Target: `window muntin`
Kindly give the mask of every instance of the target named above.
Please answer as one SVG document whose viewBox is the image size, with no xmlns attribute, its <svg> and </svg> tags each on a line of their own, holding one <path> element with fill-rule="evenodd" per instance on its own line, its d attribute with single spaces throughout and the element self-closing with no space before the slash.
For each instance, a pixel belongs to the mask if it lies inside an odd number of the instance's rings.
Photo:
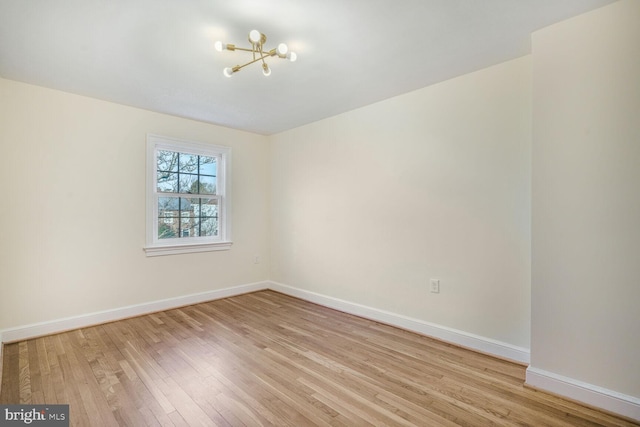
<svg viewBox="0 0 640 427">
<path fill-rule="evenodd" d="M 164 137 L 149 135 L 148 140 L 147 166 L 149 175 L 147 211 L 147 255 L 227 249 L 231 246 L 228 212 L 228 184 L 230 148 L 176 140 Z M 180 250 L 188 245 L 188 250 Z"/>
</svg>

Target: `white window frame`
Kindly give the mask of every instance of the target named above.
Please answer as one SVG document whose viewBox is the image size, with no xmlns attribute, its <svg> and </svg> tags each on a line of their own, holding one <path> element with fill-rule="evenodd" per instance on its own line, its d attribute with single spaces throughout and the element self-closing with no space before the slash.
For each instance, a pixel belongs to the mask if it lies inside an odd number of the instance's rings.
<svg viewBox="0 0 640 427">
<path fill-rule="evenodd" d="M 177 139 L 158 135 L 147 134 L 146 193 L 146 245 L 144 249 L 147 256 L 154 256 L 224 250 L 229 250 L 232 244 L 231 238 L 230 189 L 231 148 L 229 147 Z M 157 151 L 170 151 L 217 158 L 217 179 L 215 196 L 218 200 L 218 236 L 194 237 L 184 237 L 164 239 L 158 239 L 158 198 L 163 194 L 157 191 Z M 184 194 L 183 197 L 189 198 L 195 195 Z M 179 222 L 182 217 L 178 217 Z"/>
</svg>

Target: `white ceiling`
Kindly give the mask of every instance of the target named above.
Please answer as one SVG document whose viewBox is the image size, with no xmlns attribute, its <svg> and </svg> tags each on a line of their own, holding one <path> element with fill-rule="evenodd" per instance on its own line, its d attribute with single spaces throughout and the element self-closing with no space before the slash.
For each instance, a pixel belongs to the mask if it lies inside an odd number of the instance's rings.
<svg viewBox="0 0 640 427">
<path fill-rule="evenodd" d="M 0 0 L 0 76 L 6 78 L 266 135 L 289 129 L 530 53 L 530 32 L 608 3 L 614 0 L 54 0 Z M 296 63 L 271 58 L 272 76 L 264 78 L 258 65 L 249 66 L 231 78 L 223 77 L 222 68 L 245 62 L 250 53 L 213 50 L 217 39 L 248 48 L 247 34 L 254 27 L 267 35 L 267 49 L 285 41 L 299 55 Z"/>
</svg>

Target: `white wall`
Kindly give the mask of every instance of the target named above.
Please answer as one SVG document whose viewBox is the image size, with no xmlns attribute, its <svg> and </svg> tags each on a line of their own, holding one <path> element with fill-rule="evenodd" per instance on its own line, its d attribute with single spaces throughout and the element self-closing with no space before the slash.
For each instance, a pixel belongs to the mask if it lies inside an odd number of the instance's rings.
<svg viewBox="0 0 640 427">
<path fill-rule="evenodd" d="M 640 0 L 624 0 L 536 32 L 533 36 L 533 168 L 532 331 L 531 364 L 532 368 L 640 398 L 640 26 Z M 640 420 L 640 399 L 634 416 Z"/>
<path fill-rule="evenodd" d="M 271 137 L 272 279 L 290 286 L 453 328 L 516 346 L 529 348 L 530 313 L 530 174 L 531 104 L 530 57 L 524 57 Z M 441 279 L 441 294 L 429 293 L 429 278 Z"/>
<path fill-rule="evenodd" d="M 0 330 L 131 305 L 260 281 L 268 278 L 268 145 L 265 137 L 6 80 L 0 79 L 0 145 L 2 156 L 0 182 L 2 187 L 0 263 Z M 233 151 L 232 179 L 233 195 L 233 248 L 229 251 L 146 258 L 142 248 L 145 242 L 145 154 L 146 132 L 230 146 Z M 257 265 L 253 263 L 254 255 L 261 255 L 263 262 Z"/>
</svg>

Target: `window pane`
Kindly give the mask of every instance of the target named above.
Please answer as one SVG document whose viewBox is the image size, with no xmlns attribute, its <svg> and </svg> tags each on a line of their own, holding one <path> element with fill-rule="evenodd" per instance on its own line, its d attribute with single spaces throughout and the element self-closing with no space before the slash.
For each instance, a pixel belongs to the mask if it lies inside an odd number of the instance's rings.
<svg viewBox="0 0 640 427">
<path fill-rule="evenodd" d="M 194 219 L 191 210 L 181 210 L 180 212 L 181 230 L 187 230 L 193 227 Z M 185 237 L 184 231 L 181 235 L 181 237 Z M 181 202 L 181 206 L 183 205 Z"/>
<path fill-rule="evenodd" d="M 171 213 L 173 217 L 178 217 L 179 205 L 179 199 L 175 197 L 158 197 L 158 211 L 159 217 L 165 217 L 166 213 Z"/>
<path fill-rule="evenodd" d="M 169 151 L 158 151 L 157 156 L 157 170 L 160 171 L 174 171 L 174 172 L 178 170 L 178 153 Z"/>
<path fill-rule="evenodd" d="M 199 191 L 200 194 L 216 194 L 216 178 L 212 176 L 200 176 L 200 180 Z"/>
<path fill-rule="evenodd" d="M 194 212 L 195 216 L 200 217 L 218 217 L 218 200 L 216 199 L 203 198 L 199 200 L 201 201 L 200 205 L 194 205 Z"/>
<path fill-rule="evenodd" d="M 194 206 L 197 206 L 199 201 L 197 198 L 192 199 L 184 198 L 180 198 L 180 217 L 183 218 L 191 217 L 193 216 L 193 212 Z"/>
<path fill-rule="evenodd" d="M 208 218 L 201 218 L 199 224 L 200 228 L 199 232 L 200 230 L 199 236 L 218 236 L 218 218 L 210 217 Z"/>
<path fill-rule="evenodd" d="M 171 223 L 166 223 L 164 218 L 158 218 L 158 239 L 162 239 L 173 238 L 178 237 L 178 221 L 176 220 Z"/>
<path fill-rule="evenodd" d="M 216 158 L 214 157 L 200 156 L 200 169 L 199 174 L 203 175 L 217 176 L 217 165 Z"/>
<path fill-rule="evenodd" d="M 157 191 L 162 192 L 178 192 L 178 173 L 162 172 L 158 171 L 157 174 Z"/>
<path fill-rule="evenodd" d="M 159 197 L 158 200 L 158 238 L 161 239 L 172 238 L 177 237 L 178 229 L 178 199 L 170 197 Z"/>
<path fill-rule="evenodd" d="M 180 192 L 185 193 L 198 194 L 198 182 L 197 175 L 185 174 L 179 174 L 180 186 Z"/>
<path fill-rule="evenodd" d="M 198 169 L 198 157 L 200 156 L 190 154 L 180 153 L 179 160 L 179 172 L 184 173 L 197 173 Z"/>
<path fill-rule="evenodd" d="M 199 198 L 199 204 L 194 203 L 192 204 L 195 217 L 194 228 L 194 235 L 213 237 L 218 236 L 218 200 L 214 198 Z"/>
</svg>

